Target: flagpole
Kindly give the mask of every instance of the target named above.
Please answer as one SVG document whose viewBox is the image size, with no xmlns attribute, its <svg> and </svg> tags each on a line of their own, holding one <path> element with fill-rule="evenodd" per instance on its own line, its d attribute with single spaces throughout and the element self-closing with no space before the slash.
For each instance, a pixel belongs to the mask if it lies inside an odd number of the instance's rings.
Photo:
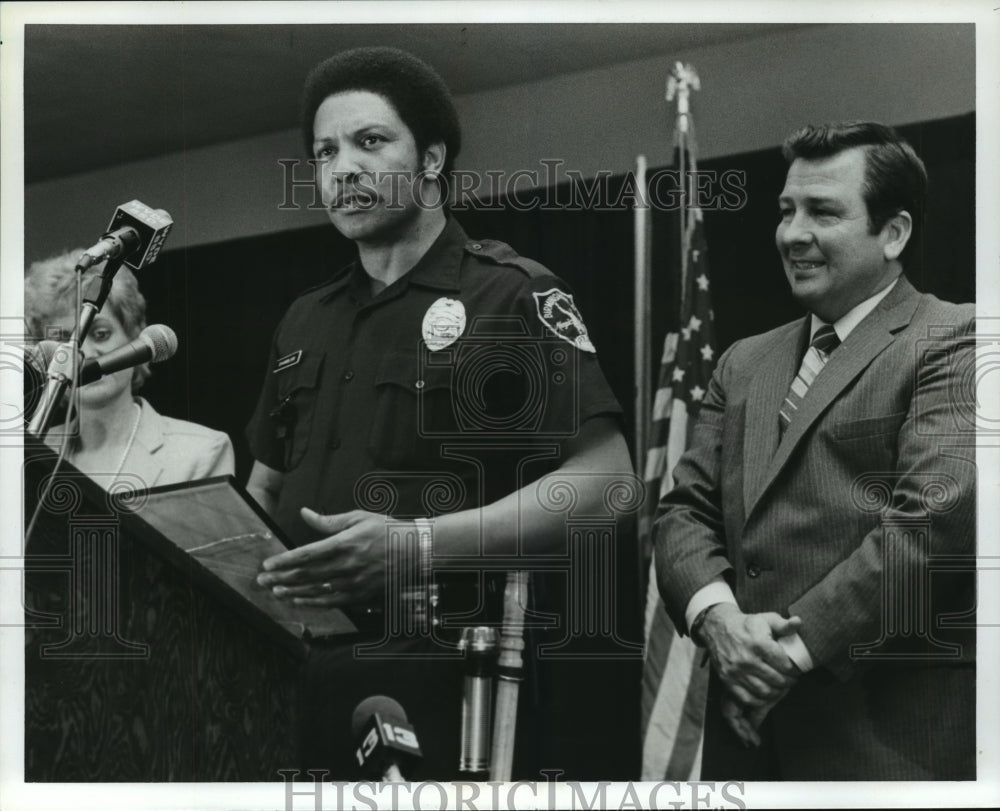
<svg viewBox="0 0 1000 811">
<path fill-rule="evenodd" d="M 693 192 L 694 178 L 688 178 L 687 158 L 689 153 L 689 104 L 691 89 L 700 90 L 700 80 L 693 66 L 676 61 L 674 69 L 668 78 L 665 97 L 668 104 L 676 98 L 677 106 L 674 140 L 678 150 L 680 179 L 683 191 L 679 211 L 679 224 L 680 236 L 682 309 L 684 305 L 683 296 L 687 288 L 688 234 L 689 195 Z"/>
<path fill-rule="evenodd" d="M 634 302 L 635 324 L 634 332 L 635 420 L 635 464 L 637 470 L 643 471 L 648 447 L 648 427 L 650 403 L 650 366 L 649 359 L 651 310 L 649 298 L 649 262 L 650 256 L 649 233 L 649 209 L 645 194 L 647 179 L 647 158 L 639 154 L 636 163 L 636 183 L 638 194 L 634 208 Z M 641 570 L 645 569 L 647 550 L 643 549 L 640 558 Z"/>
<path fill-rule="evenodd" d="M 709 382 L 715 352 L 705 243 L 697 201 L 693 196 L 697 163 L 693 121 L 689 114 L 690 90 L 700 90 L 700 81 L 692 65 L 678 62 L 667 81 L 666 102 L 678 101 L 672 142 L 679 152 L 675 162 L 682 199 L 678 209 L 680 268 L 679 301 L 674 302 L 680 317 L 665 339 L 647 437 L 649 447 L 644 479 L 651 492 L 650 504 L 655 505 L 658 494 L 671 488 L 673 466 L 686 447 L 690 428 L 694 423 Z M 646 646 L 641 695 L 642 733 L 642 780 L 695 780 L 699 777 L 700 749 L 708 670 L 698 665 L 702 655 L 688 637 L 681 637 L 670 619 L 656 587 L 655 575 L 650 561 L 644 629 Z M 653 513 L 652 509 L 646 513 L 647 526 Z"/>
</svg>

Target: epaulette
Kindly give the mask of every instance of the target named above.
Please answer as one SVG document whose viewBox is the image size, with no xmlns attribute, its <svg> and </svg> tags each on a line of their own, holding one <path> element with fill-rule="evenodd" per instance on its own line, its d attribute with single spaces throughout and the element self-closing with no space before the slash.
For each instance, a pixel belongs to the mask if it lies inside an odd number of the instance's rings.
<svg viewBox="0 0 1000 811">
<path fill-rule="evenodd" d="M 471 240 L 465 244 L 464 248 L 466 252 L 472 255 L 484 258 L 494 264 L 516 268 L 532 278 L 543 276 L 551 276 L 552 272 L 543 265 L 534 260 L 521 256 L 508 245 L 502 241 L 483 239 L 485 240 Z"/>
</svg>

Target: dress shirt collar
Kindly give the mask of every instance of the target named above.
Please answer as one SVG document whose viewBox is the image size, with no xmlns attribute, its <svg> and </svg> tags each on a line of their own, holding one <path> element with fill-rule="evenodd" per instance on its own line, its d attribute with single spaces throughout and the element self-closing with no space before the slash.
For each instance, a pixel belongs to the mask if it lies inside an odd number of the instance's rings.
<svg viewBox="0 0 1000 811">
<path fill-rule="evenodd" d="M 885 298 L 898 282 L 899 276 L 888 285 L 877 293 L 857 305 L 836 321 L 832 326 L 842 344 L 848 336 L 861 321 L 876 308 L 879 303 Z M 811 320 L 810 341 L 814 337 L 819 328 L 827 323 L 812 313 Z"/>
</svg>

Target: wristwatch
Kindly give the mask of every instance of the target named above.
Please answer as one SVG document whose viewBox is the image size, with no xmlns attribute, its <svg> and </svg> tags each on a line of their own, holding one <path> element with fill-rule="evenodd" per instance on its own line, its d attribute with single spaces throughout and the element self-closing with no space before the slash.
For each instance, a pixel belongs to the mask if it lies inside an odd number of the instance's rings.
<svg viewBox="0 0 1000 811">
<path fill-rule="evenodd" d="M 704 642 L 700 635 L 701 628 L 705 621 L 710 610 L 716 606 L 722 604 L 717 602 L 711 604 L 700 611 L 696 616 L 689 629 L 690 636 L 692 640 L 697 645 L 704 647 Z"/>
</svg>

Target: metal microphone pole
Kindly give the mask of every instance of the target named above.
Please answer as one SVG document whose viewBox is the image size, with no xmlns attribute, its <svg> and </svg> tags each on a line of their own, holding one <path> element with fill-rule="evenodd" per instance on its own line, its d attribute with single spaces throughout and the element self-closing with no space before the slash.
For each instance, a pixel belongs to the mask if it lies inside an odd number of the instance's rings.
<svg viewBox="0 0 1000 811">
<path fill-rule="evenodd" d="M 67 386 L 75 379 L 78 369 L 79 349 L 88 334 L 95 316 L 102 308 L 110 292 L 114 277 L 122 265 L 122 258 L 108 261 L 101 276 L 91 280 L 77 319 L 77 324 L 69 341 L 63 344 L 56 350 L 47 371 L 48 380 L 26 430 L 30 434 L 38 438 L 43 437 L 48 428 L 53 413 L 62 398 Z"/>
<path fill-rule="evenodd" d="M 518 696 L 520 683 L 523 679 L 524 613 L 527 596 L 528 573 L 524 571 L 512 571 L 508 573 L 504 596 L 504 614 L 499 647 L 497 694 L 495 711 L 496 721 L 493 738 L 490 771 L 490 780 L 495 781 L 509 781 L 511 777 L 516 729 Z"/>
<path fill-rule="evenodd" d="M 459 771 L 471 775 L 485 775 L 489 764 L 493 682 L 492 676 L 496 669 L 498 637 L 496 629 L 488 626 L 464 627 L 458 647 L 466 655 L 466 671 L 462 703 L 461 726 L 461 743 Z"/>
</svg>

